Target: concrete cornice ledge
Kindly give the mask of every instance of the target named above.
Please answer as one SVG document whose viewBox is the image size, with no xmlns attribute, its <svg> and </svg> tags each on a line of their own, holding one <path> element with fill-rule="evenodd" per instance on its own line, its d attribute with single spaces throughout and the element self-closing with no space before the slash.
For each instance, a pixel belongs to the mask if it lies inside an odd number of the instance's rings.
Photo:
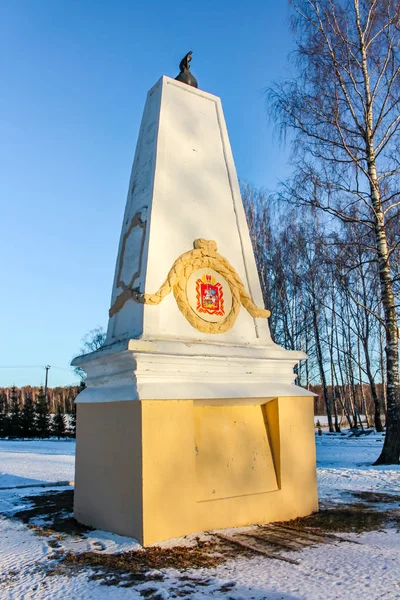
<svg viewBox="0 0 400 600">
<path fill-rule="evenodd" d="M 93 353 L 75 358 L 72 364 L 82 367 L 87 373 L 86 389 L 77 397 L 77 402 L 111 402 L 115 401 L 176 399 L 187 400 L 214 399 L 218 400 L 247 398 L 251 400 L 260 399 L 264 402 L 279 396 L 309 396 L 315 394 L 294 384 L 295 376 L 292 368 L 301 360 L 306 358 L 305 353 L 286 350 L 272 343 L 265 346 L 224 344 L 195 342 L 191 343 L 168 339 L 148 340 L 128 339 L 105 347 Z"/>
</svg>

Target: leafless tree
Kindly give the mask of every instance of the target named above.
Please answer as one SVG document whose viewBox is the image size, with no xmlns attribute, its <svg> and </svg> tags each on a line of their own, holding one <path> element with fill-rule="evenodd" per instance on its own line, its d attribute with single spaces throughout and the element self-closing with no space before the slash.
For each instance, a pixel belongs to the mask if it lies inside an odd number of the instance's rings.
<svg viewBox="0 0 400 600">
<path fill-rule="evenodd" d="M 81 347 L 79 353 L 81 355 L 90 353 L 95 351 L 99 349 L 104 346 L 106 338 L 106 333 L 101 326 L 90 331 L 82 338 L 81 343 Z M 77 366 L 74 369 L 75 374 L 80 377 L 81 381 L 84 381 L 86 378 L 86 373 L 81 367 Z"/>
<path fill-rule="evenodd" d="M 355 224 L 377 264 L 386 344 L 387 414 L 385 443 L 376 464 L 400 463 L 400 399 L 396 293 L 399 285 L 399 220 L 400 198 L 399 190 L 400 168 L 400 3 L 396 0 L 293 0 L 293 28 L 296 36 L 298 76 L 268 90 L 269 106 L 285 132 L 293 133 L 295 176 L 284 187 L 282 193 L 299 205 L 311 205 L 323 211 L 327 217 L 332 216 L 342 221 L 351 231 Z"/>
</svg>

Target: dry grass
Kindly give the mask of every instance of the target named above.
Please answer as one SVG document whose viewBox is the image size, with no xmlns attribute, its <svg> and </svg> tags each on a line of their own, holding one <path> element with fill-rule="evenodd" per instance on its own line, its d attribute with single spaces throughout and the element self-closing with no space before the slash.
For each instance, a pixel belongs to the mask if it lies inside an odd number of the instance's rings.
<svg viewBox="0 0 400 600">
<path fill-rule="evenodd" d="M 179 570 L 215 567 L 227 559 L 218 552 L 217 542 L 198 542 L 197 546 L 193 547 L 187 546 L 178 546 L 170 548 L 164 548 L 156 546 L 136 551 L 132 551 L 116 554 L 106 554 L 90 552 L 79 554 L 67 553 L 63 559 L 66 564 L 75 565 L 82 565 L 94 567 L 107 567 L 115 572 L 120 571 L 140 572 L 146 570 L 171 568 Z"/>
<path fill-rule="evenodd" d="M 390 494 L 379 492 L 355 491 L 351 493 L 353 497 L 358 499 L 369 504 L 395 504 L 400 506 L 400 495 Z"/>
<path fill-rule="evenodd" d="M 361 505 L 357 505 L 352 507 L 341 507 L 329 509 L 324 509 L 307 517 L 295 519 L 286 523 L 287 526 L 303 530 L 317 530 L 324 533 L 335 532 L 355 532 L 357 533 L 382 529 L 385 524 L 390 520 L 390 515 L 385 512 L 380 512 L 365 508 Z M 285 523 L 279 523 L 284 525 Z"/>
<path fill-rule="evenodd" d="M 219 552 L 219 544 L 213 541 L 205 542 L 198 540 L 196 546 L 178 546 L 170 548 L 152 547 L 136 551 L 132 551 L 116 554 L 108 554 L 89 552 L 75 554 L 70 552 L 61 557 L 58 567 L 49 574 L 75 574 L 80 571 L 93 571 L 89 578 L 100 581 L 104 585 L 116 585 L 124 587 L 129 587 L 145 583 L 156 583 L 164 580 L 163 569 L 174 569 L 181 572 L 180 585 L 209 585 L 208 578 L 197 579 L 189 575 L 183 575 L 186 570 L 209 568 L 215 567 L 238 554 L 237 550 L 223 554 Z M 156 598 L 156 588 L 146 588 L 143 592 L 143 597 Z"/>
<path fill-rule="evenodd" d="M 91 528 L 81 524 L 72 517 L 73 509 L 73 490 L 66 490 L 61 492 L 47 492 L 36 495 L 23 497 L 22 500 L 28 504 L 27 508 L 16 512 L 13 516 L 26 524 L 39 535 L 45 536 L 57 533 L 67 534 L 80 537 L 92 529 Z M 37 520 L 42 520 L 43 524 L 37 525 Z"/>
<path fill-rule="evenodd" d="M 352 495 L 360 501 L 350 504 L 326 507 L 321 507 L 319 511 L 309 516 L 295 519 L 289 522 L 283 522 L 279 524 L 305 530 L 314 529 L 324 533 L 335 532 L 350 532 L 359 533 L 378 530 L 395 525 L 399 525 L 399 513 L 397 509 L 389 508 L 382 510 L 381 504 L 397 504 L 400 500 L 400 496 L 374 492 L 353 492 Z"/>
</svg>

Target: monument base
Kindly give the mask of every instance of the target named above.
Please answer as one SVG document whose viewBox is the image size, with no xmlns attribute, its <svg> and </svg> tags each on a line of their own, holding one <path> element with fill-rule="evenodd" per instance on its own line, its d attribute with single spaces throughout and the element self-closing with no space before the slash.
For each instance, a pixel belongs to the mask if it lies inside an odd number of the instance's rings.
<svg viewBox="0 0 400 600">
<path fill-rule="evenodd" d="M 138 400 L 103 402 L 83 402 L 77 404 L 77 438 L 74 513 L 77 520 L 93 527 L 136 538 L 144 546 L 194 532 L 284 520 L 307 515 L 318 509 L 313 408 L 313 396 L 296 397 L 175 400 Z"/>
</svg>

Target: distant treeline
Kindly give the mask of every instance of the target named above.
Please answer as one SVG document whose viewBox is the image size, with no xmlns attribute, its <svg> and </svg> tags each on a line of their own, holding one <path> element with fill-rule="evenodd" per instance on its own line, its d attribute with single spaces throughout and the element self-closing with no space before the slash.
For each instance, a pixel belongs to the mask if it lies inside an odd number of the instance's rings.
<svg viewBox="0 0 400 600">
<path fill-rule="evenodd" d="M 75 437 L 76 423 L 76 412 L 74 400 L 82 387 L 78 386 L 71 386 L 48 389 L 46 395 L 43 388 L 27 386 L 19 389 L 14 386 L 10 388 L 0 388 L 0 438 L 15 439 L 25 439 L 57 437 L 58 438 Z"/>
<path fill-rule="evenodd" d="M 315 393 L 314 410 L 315 415 L 326 415 L 326 406 L 325 393 L 330 399 L 335 422 L 337 416 L 338 423 L 343 417 L 352 426 L 357 426 L 359 422 L 359 415 L 365 415 L 369 424 L 373 424 L 375 407 L 369 384 L 352 384 L 332 388 L 329 384 L 324 391 L 323 386 L 319 385 L 309 386 L 309 389 Z M 47 393 L 46 406 L 50 421 L 54 421 L 59 414 L 65 415 L 66 430 L 71 429 L 70 422 L 75 428 L 75 409 L 74 400 L 84 385 L 79 386 L 71 386 L 48 388 Z M 22 415 L 32 403 L 33 407 L 38 406 L 38 398 L 42 399 L 44 393 L 43 388 L 32 386 L 25 386 L 21 388 L 12 387 L 8 388 L 0 388 L 0 415 L 11 415 L 13 404 L 18 406 Z M 381 384 L 376 383 L 376 392 L 381 398 L 385 398 L 386 391 Z M 383 421 L 385 421 L 385 406 L 383 402 Z M 4 426 L 2 436 L 0 423 L 0 437 L 4 437 Z M 14 418 L 14 422 L 18 422 L 18 417 Z"/>
<path fill-rule="evenodd" d="M 378 260 L 373 227 L 368 230 L 357 221 L 362 211 L 360 207 L 351 224 L 327 220 L 313 210 L 292 204 L 289 197 L 285 199 L 243 183 L 242 194 L 255 254 L 265 306 L 272 311 L 268 321 L 273 341 L 289 350 L 303 351 L 309 357 L 295 366 L 298 383 L 307 389 L 316 386 L 325 405 L 323 413 L 327 416 L 330 432 L 338 431 L 337 421 L 343 412 L 353 420 L 359 414 L 369 414 L 377 431 L 382 431 L 386 416 L 393 415 L 393 423 L 400 423 L 400 404 L 395 392 L 398 380 L 398 359 L 390 354 L 397 352 L 397 341 L 389 344 L 388 339 L 397 333 L 395 324 L 400 315 L 387 322 L 388 309 L 382 294 L 381 266 Z M 392 246 L 392 302 L 396 305 L 393 309 L 399 311 L 400 305 L 394 299 L 396 293 L 400 299 L 400 219 L 390 219 L 392 229 L 389 233 Z M 400 429 L 391 436 L 393 447 L 397 448 L 397 439 L 400 435 Z M 326 204 L 330 206 L 332 187 L 328 187 Z M 396 455 L 398 449 L 390 451 L 390 462 Z M 371 214 L 371 224 L 376 215 Z M 339 175 L 335 182 L 343 180 Z M 316 194 L 315 190 L 306 197 Z M 372 397 L 374 406 L 369 405 Z"/>
<path fill-rule="evenodd" d="M 69 414 L 73 412 L 74 401 L 79 392 L 81 391 L 82 387 L 78 385 L 79 386 L 69 386 L 49 388 L 47 390 L 47 400 L 50 413 L 56 413 L 59 408 L 61 409 L 62 413 Z M 34 400 L 43 388 L 36 386 L 24 386 L 20 388 L 13 386 L 15 387 L 6 387 L 0 388 L 0 396 L 5 396 L 6 405 L 10 405 L 12 393 L 12 390 L 15 390 L 17 400 L 21 407 L 25 404 L 26 400 L 30 398 L 30 399 Z"/>
<path fill-rule="evenodd" d="M 316 395 L 314 403 L 314 415 L 327 415 L 326 406 L 325 394 L 327 394 L 332 406 L 333 420 L 337 432 L 341 421 L 347 423 L 352 427 L 356 427 L 360 426 L 360 415 L 365 415 L 368 426 L 374 426 L 375 406 L 371 391 L 371 387 L 367 384 L 362 384 L 352 383 L 354 385 L 336 386 L 332 389 L 331 385 L 326 386 L 325 392 L 322 385 L 309 386 L 310 391 L 313 391 Z M 376 393 L 381 398 L 386 398 L 386 391 L 381 383 L 375 383 Z M 381 418 L 384 425 L 386 418 L 386 406 L 383 402 Z"/>
</svg>

